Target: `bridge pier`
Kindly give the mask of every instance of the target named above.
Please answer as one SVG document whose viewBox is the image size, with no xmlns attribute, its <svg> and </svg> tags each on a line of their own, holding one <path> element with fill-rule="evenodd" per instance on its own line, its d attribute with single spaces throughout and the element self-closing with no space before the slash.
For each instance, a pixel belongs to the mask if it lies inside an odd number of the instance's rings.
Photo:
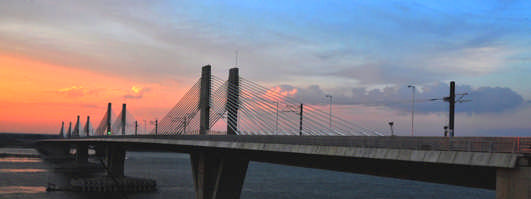
<svg viewBox="0 0 531 199">
<path fill-rule="evenodd" d="M 108 145 L 106 148 L 105 161 L 107 165 L 108 169 L 107 170 L 107 175 L 109 176 L 118 177 L 122 177 L 124 176 L 124 172 L 125 154 L 126 152 L 121 146 L 117 145 Z"/>
<path fill-rule="evenodd" d="M 85 163 L 88 162 L 88 145 L 86 144 L 78 144 L 76 147 L 76 160 L 79 162 Z"/>
<path fill-rule="evenodd" d="M 235 199 L 240 198 L 240 196 L 249 161 L 249 159 L 244 157 L 238 156 L 238 154 L 224 153 L 218 153 L 201 151 L 190 153 L 191 159 L 194 183 L 196 195 L 196 199 L 214 199 L 231 198 Z"/>
<path fill-rule="evenodd" d="M 527 199 L 531 198 L 531 167 L 527 166 L 525 167 L 519 167 L 511 169 L 505 169 L 501 168 L 497 169 L 496 176 L 496 199 Z"/>
</svg>

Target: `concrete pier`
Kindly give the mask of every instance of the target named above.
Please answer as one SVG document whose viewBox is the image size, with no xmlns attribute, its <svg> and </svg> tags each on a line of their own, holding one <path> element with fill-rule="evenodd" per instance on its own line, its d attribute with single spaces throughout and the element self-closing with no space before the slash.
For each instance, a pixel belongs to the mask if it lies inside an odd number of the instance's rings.
<svg viewBox="0 0 531 199">
<path fill-rule="evenodd" d="M 88 146 L 85 144 L 78 144 L 76 149 L 76 160 L 80 162 L 88 162 Z"/>
<path fill-rule="evenodd" d="M 87 192 L 146 192 L 156 190 L 156 181 L 151 179 L 131 178 L 124 175 L 124 169 L 126 148 L 118 144 L 106 144 L 92 145 L 85 143 L 66 144 L 54 145 L 43 147 L 37 147 L 42 158 L 51 164 L 51 168 L 54 172 L 61 173 L 66 180 L 61 181 L 57 187 L 55 182 L 53 187 L 49 187 L 49 191 L 64 191 Z M 102 157 L 104 165 L 96 161 Z M 90 157 L 89 148 L 95 149 Z"/>
<path fill-rule="evenodd" d="M 107 170 L 107 175 L 110 176 L 119 177 L 123 177 L 124 175 L 125 150 L 121 147 L 118 145 L 108 145 L 106 148 L 105 160 L 108 169 Z"/>
<path fill-rule="evenodd" d="M 196 194 L 196 199 L 219 199 L 230 198 L 235 199 L 240 198 L 240 196 L 249 160 L 237 154 L 208 152 L 203 151 L 201 152 L 195 152 L 191 153 L 191 159 L 194 183 Z"/>
<path fill-rule="evenodd" d="M 496 176 L 496 199 L 531 199 L 531 167 L 527 166 L 528 167 L 521 167 L 513 169 L 497 169 Z"/>
</svg>

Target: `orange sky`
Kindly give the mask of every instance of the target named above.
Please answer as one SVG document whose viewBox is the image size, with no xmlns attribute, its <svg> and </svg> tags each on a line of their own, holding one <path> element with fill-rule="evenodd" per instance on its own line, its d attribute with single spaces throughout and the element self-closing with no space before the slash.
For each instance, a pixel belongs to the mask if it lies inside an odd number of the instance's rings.
<svg viewBox="0 0 531 199">
<path fill-rule="evenodd" d="M 179 98 L 190 85 L 180 85 L 177 81 L 169 79 L 158 82 L 146 82 L 141 80 L 127 79 L 123 76 L 115 76 L 46 63 L 19 56 L 0 55 L 0 114 L 0 132 L 54 133 L 58 133 L 62 121 L 70 121 L 74 122 L 76 115 L 80 115 L 84 124 L 86 116 L 90 114 L 93 125 L 97 126 L 105 111 L 107 102 L 113 102 L 113 112 L 117 113 L 121 107 L 121 103 L 128 103 L 128 109 L 138 120 L 160 118 L 177 102 Z"/>
</svg>

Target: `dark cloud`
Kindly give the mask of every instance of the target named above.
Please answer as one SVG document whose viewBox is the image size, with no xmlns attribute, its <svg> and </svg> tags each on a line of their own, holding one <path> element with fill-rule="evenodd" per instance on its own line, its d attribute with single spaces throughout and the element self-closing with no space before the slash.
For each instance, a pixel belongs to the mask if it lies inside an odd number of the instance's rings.
<svg viewBox="0 0 531 199">
<path fill-rule="evenodd" d="M 411 106 L 412 90 L 406 86 L 400 87 L 386 87 L 382 89 L 369 89 L 362 87 L 349 89 L 345 88 L 326 91 L 322 90 L 319 86 L 315 85 L 303 88 L 297 88 L 287 85 L 281 85 L 282 90 L 289 90 L 298 89 L 293 97 L 306 103 L 317 104 L 324 104 L 328 102 L 324 99 L 326 94 L 331 94 L 333 97 L 334 104 L 351 105 L 384 106 L 403 111 L 409 111 Z M 459 103 L 456 106 L 456 112 L 473 113 L 498 113 L 514 109 L 525 103 L 523 97 L 514 91 L 508 88 L 494 87 L 487 87 L 473 88 L 467 85 L 457 85 L 456 90 L 457 95 L 467 93 L 461 100 L 470 100 L 469 102 Z M 443 98 L 449 95 L 449 86 L 444 83 L 436 83 L 422 86 L 418 85 L 415 94 L 415 110 L 418 112 L 430 113 L 428 112 L 446 112 L 448 109 L 448 104 L 442 101 Z M 461 99 L 459 95 L 456 98 Z"/>
<path fill-rule="evenodd" d="M 463 104 L 458 109 L 467 112 L 501 112 L 508 109 L 512 109 L 516 108 L 524 103 L 524 98 L 514 91 L 509 88 L 493 87 L 482 87 L 476 90 L 472 90 L 470 96 L 471 102 Z"/>
</svg>

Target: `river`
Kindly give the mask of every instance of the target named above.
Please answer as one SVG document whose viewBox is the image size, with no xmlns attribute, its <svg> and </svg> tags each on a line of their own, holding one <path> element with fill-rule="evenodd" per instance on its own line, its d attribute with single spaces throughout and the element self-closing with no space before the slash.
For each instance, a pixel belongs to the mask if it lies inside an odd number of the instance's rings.
<svg viewBox="0 0 531 199">
<path fill-rule="evenodd" d="M 325 198 L 366 199 L 445 199 L 449 198 L 472 199 L 495 199 L 495 191 L 405 180 L 378 177 L 349 173 L 285 166 L 265 163 L 251 162 L 248 169 L 241 198 L 248 199 L 284 198 L 289 199 Z M 170 198 L 189 199 L 194 198 L 192 175 L 189 156 L 184 154 L 174 153 L 128 152 L 125 167 L 126 176 L 149 178 L 154 179 L 158 182 L 158 192 L 128 194 L 126 198 L 147 198 L 151 199 L 160 198 Z M 38 158 L 12 157 L 1 157 L 0 162 L 0 198 L 52 198 L 56 199 L 107 198 L 118 198 L 122 197 L 116 194 L 86 193 L 62 192 L 64 191 L 46 192 L 46 186 L 48 182 L 54 183 L 59 175 L 49 171 L 47 164 Z"/>
</svg>

